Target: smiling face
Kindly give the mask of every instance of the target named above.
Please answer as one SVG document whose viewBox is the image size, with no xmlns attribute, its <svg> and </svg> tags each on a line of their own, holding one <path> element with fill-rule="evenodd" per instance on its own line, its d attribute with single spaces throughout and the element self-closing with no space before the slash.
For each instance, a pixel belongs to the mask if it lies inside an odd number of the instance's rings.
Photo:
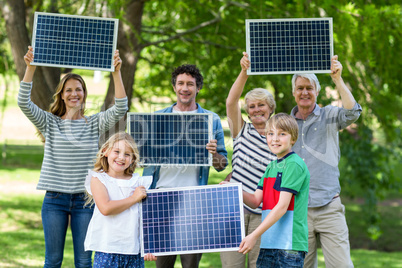
<svg viewBox="0 0 402 268">
<path fill-rule="evenodd" d="M 196 79 L 192 76 L 185 73 L 181 74 L 179 74 L 176 79 L 176 83 L 174 87 L 173 87 L 177 97 L 177 104 L 180 106 L 184 106 L 188 107 L 190 106 L 194 106 L 196 102 L 195 101 L 196 96 L 200 89 L 197 88 L 196 83 Z"/>
<path fill-rule="evenodd" d="M 267 102 L 263 100 L 257 100 L 249 99 L 251 100 L 247 100 L 247 112 L 250 119 L 253 125 L 257 128 L 257 126 L 262 125 L 264 127 L 272 112 Z"/>
<path fill-rule="evenodd" d="M 73 79 L 69 79 L 65 84 L 64 88 L 62 92 L 61 97 L 65 104 L 67 111 L 74 108 L 80 108 L 82 103 L 84 102 L 84 91 L 81 83 L 77 80 Z"/>
<path fill-rule="evenodd" d="M 316 102 L 318 94 L 317 89 L 316 91 L 315 85 L 310 82 L 308 78 L 298 77 L 295 82 L 295 88 L 293 94 L 294 97 L 296 102 L 299 107 L 299 108 L 311 110 L 314 109 Z"/>
<path fill-rule="evenodd" d="M 107 158 L 108 163 L 109 167 L 108 174 L 111 176 L 116 178 L 124 175 L 124 172 L 130 165 L 134 160 L 133 153 L 132 149 L 128 146 L 127 146 L 125 141 L 124 140 L 120 140 L 120 141 L 114 143 L 113 147 L 105 155 Z"/>
<path fill-rule="evenodd" d="M 292 140 L 291 134 L 281 129 L 273 128 L 269 128 L 266 134 L 267 143 L 272 153 L 276 154 L 278 159 L 282 158 L 286 155 L 292 151 L 292 147 L 295 142 L 293 141 Z"/>
</svg>

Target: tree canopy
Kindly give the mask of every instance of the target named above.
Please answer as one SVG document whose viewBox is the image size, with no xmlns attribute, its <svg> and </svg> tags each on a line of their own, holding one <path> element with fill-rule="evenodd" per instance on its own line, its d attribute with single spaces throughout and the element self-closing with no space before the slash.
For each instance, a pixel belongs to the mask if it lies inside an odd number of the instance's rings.
<svg viewBox="0 0 402 268">
<path fill-rule="evenodd" d="M 363 109 L 361 117 L 353 126 L 340 134 L 342 151 L 341 172 L 341 181 L 344 191 L 351 196 L 357 195 L 351 186 L 358 186 L 367 201 L 368 220 L 371 224 L 370 233 L 374 238 L 379 234 L 374 206 L 378 198 L 382 198 L 392 189 L 400 189 L 401 160 L 401 74 L 401 45 L 402 11 L 400 1 L 392 0 L 357 0 L 352 2 L 341 0 L 301 1 L 257 0 L 238 1 L 222 0 L 150 0 L 61 0 L 57 1 L 43 0 L 2 0 L 0 6 L 4 19 L 1 23 L 0 50 L 3 60 L 0 64 L 0 73 L 13 68 L 21 78 L 25 67 L 22 58 L 30 42 L 33 13 L 38 11 L 120 18 L 118 45 L 123 62 L 123 79 L 129 98 L 134 97 L 150 102 L 153 96 L 167 96 L 173 100 L 174 96 L 170 81 L 170 75 L 174 67 L 186 63 L 197 64 L 204 76 L 204 87 L 197 98 L 203 107 L 217 112 L 221 117 L 225 117 L 225 99 L 232 84 L 240 71 L 240 59 L 246 48 L 245 33 L 245 19 L 333 17 L 334 49 L 344 67 L 342 76 Z M 266 87 L 274 94 L 277 104 L 277 112 L 289 112 L 295 103 L 291 94 L 291 76 L 287 75 L 251 76 L 247 83 L 245 92 L 256 87 Z M 60 73 L 56 68 L 40 68 L 34 83 L 41 89 L 34 89 L 33 98 L 43 108 L 47 108 Z M 318 99 L 319 104 L 326 105 L 339 98 L 332 90 L 333 85 L 329 75 L 320 74 L 319 78 L 323 89 Z M 110 83 L 104 106 L 109 106 L 113 101 L 113 83 Z M 3 45 L 8 41 L 11 45 L 12 55 Z"/>
</svg>

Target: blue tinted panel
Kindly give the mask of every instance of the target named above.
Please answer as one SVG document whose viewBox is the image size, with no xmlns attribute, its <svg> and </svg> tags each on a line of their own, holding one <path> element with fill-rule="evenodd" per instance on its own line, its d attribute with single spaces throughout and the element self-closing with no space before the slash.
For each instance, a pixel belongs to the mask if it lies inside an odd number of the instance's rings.
<svg viewBox="0 0 402 268">
<path fill-rule="evenodd" d="M 70 16 L 59 16 L 52 14 L 44 14 L 36 14 L 37 18 L 35 26 L 36 28 L 33 39 L 35 40 L 34 47 L 34 64 L 38 65 L 45 64 L 50 64 L 56 67 L 70 67 L 100 70 L 109 70 L 113 67 L 114 34 L 115 20 L 93 19 Z"/>
<path fill-rule="evenodd" d="M 240 185 L 230 185 L 228 186 L 218 186 L 214 187 L 208 186 L 193 187 L 192 189 L 167 189 L 166 191 L 152 190 L 147 191 L 147 197 L 143 200 L 142 205 L 143 239 L 144 253 L 154 253 L 162 255 L 171 252 L 184 252 L 189 253 L 194 252 L 213 251 L 220 251 L 223 249 L 237 248 L 242 240 L 241 229 L 243 222 L 242 212 L 243 207 L 239 199 L 239 194 L 241 194 L 241 189 Z M 158 213 L 149 213 L 156 210 L 163 210 Z M 216 210 L 212 213 L 214 205 Z"/>
<path fill-rule="evenodd" d="M 249 56 L 251 63 L 250 74 L 257 73 L 274 73 L 279 72 L 284 73 L 295 73 L 303 71 L 319 72 L 329 72 L 330 66 L 332 42 L 331 36 L 332 32 L 329 19 L 324 18 L 317 20 L 288 20 L 284 21 L 272 20 L 250 20 L 248 32 L 249 46 Z"/>
<path fill-rule="evenodd" d="M 209 153 L 206 149 L 206 145 L 209 141 L 209 137 L 212 136 L 212 128 L 209 121 L 211 114 L 164 114 L 152 113 L 148 114 L 138 113 L 128 113 L 128 127 L 129 133 L 135 140 L 139 149 L 141 162 L 145 165 L 189 165 L 208 166 L 210 162 L 210 157 Z"/>
</svg>

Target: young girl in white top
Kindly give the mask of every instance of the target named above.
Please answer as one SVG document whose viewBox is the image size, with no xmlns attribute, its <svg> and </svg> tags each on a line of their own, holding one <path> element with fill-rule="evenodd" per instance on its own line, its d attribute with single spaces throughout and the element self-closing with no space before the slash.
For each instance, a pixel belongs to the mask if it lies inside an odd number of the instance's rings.
<svg viewBox="0 0 402 268">
<path fill-rule="evenodd" d="M 95 208 L 94 213 L 89 225 L 85 241 L 85 250 L 90 250 L 95 251 L 94 263 L 93 267 L 144 267 L 144 260 L 157 260 L 153 255 L 147 254 L 145 258 L 141 258 L 140 251 L 140 236 L 139 223 L 140 219 L 139 210 L 139 202 L 146 197 L 146 190 L 151 184 L 152 180 L 151 176 L 140 177 L 135 171 L 136 165 L 139 160 L 139 154 L 135 142 L 129 134 L 123 132 L 119 132 L 110 137 L 98 152 L 93 171 L 90 171 L 86 179 L 85 186 L 89 194 L 87 200 L 87 204 L 95 202 Z"/>
</svg>

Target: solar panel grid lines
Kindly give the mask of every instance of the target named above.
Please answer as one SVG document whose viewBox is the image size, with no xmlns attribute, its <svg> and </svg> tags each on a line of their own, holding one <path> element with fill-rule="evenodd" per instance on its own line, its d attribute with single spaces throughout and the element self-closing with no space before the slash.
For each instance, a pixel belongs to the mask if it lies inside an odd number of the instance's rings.
<svg viewBox="0 0 402 268">
<path fill-rule="evenodd" d="M 141 208 L 142 212 L 141 226 L 142 256 L 150 252 L 156 256 L 163 255 L 172 255 L 194 253 L 236 251 L 245 235 L 244 226 L 242 193 L 241 184 L 232 183 L 224 185 L 214 185 L 148 190 L 146 199 L 142 201 Z"/>
<path fill-rule="evenodd" d="M 171 166 L 212 166 L 212 156 L 206 149 L 206 145 L 212 138 L 212 114 L 206 113 L 127 113 L 127 130 L 136 142 L 140 155 L 140 165 Z"/>
<path fill-rule="evenodd" d="M 85 69 L 107 71 L 114 71 L 113 61 L 114 51 L 116 50 L 118 23 L 118 19 L 68 15 L 39 12 L 35 12 L 34 25 L 32 41 L 32 45 L 34 49 L 34 60 L 32 64 L 33 65 Z"/>
<path fill-rule="evenodd" d="M 251 65 L 247 73 L 256 75 L 265 74 L 282 74 L 305 73 L 330 73 L 331 58 L 333 55 L 333 43 L 332 18 L 311 18 L 309 19 L 266 19 L 246 20 L 246 45 Z"/>
</svg>

